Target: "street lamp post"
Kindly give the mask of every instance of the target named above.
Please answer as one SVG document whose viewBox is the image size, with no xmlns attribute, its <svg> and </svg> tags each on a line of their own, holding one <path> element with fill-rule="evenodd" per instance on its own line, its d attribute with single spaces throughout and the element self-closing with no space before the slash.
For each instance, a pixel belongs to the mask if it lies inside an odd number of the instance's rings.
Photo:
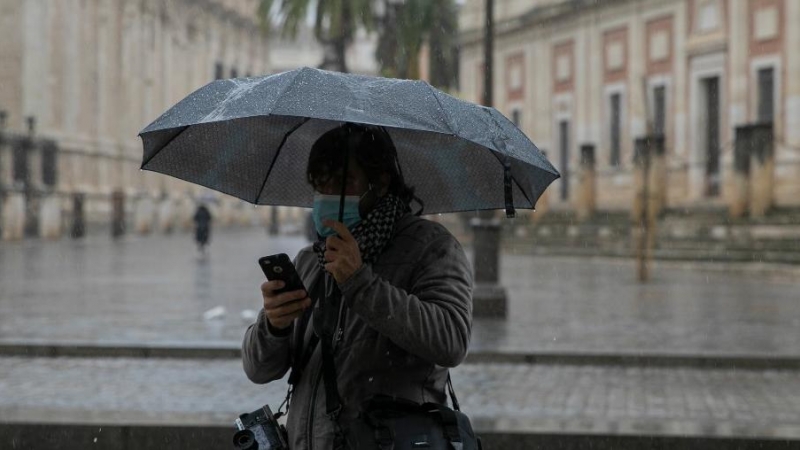
<svg viewBox="0 0 800 450">
<path fill-rule="evenodd" d="M 494 211 L 480 211 L 477 216 L 471 220 L 474 239 L 474 252 L 475 290 L 473 295 L 474 315 L 478 317 L 505 317 L 507 309 L 507 296 L 504 288 L 499 283 L 500 221 Z M 485 106 L 493 106 L 493 12 L 494 0 L 486 0 L 485 7 L 486 14 L 484 44 L 484 65 L 483 102 Z"/>
</svg>

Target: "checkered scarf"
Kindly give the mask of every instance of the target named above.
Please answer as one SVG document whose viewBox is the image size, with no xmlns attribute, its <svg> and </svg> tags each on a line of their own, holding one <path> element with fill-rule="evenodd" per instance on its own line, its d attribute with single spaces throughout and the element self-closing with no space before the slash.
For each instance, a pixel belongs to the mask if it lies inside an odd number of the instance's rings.
<svg viewBox="0 0 800 450">
<path fill-rule="evenodd" d="M 381 198 L 371 212 L 363 220 L 353 227 L 350 231 L 358 243 L 363 263 L 374 263 L 382 252 L 391 238 L 395 225 L 399 218 L 411 210 L 398 196 L 388 194 Z M 324 258 L 326 243 L 324 239 L 313 244 L 313 250 L 317 255 L 320 266 L 324 269 L 326 262 Z"/>
</svg>

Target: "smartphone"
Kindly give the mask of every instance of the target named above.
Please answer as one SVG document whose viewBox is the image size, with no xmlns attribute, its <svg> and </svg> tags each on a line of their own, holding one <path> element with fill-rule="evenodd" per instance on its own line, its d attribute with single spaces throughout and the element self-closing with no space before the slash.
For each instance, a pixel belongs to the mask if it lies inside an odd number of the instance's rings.
<svg viewBox="0 0 800 450">
<path fill-rule="evenodd" d="M 267 279 L 271 281 L 280 280 L 286 283 L 284 287 L 276 291 L 277 294 L 299 290 L 303 290 L 307 292 L 295 267 L 286 253 L 281 253 L 260 258 L 258 262 Z"/>
</svg>

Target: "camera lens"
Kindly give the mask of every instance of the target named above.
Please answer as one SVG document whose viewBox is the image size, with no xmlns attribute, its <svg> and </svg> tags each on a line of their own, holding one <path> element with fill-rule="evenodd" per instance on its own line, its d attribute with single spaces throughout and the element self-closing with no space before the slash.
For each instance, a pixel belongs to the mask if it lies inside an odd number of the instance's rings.
<svg viewBox="0 0 800 450">
<path fill-rule="evenodd" d="M 235 449 L 240 450 L 257 450 L 259 447 L 253 432 L 249 430 L 241 430 L 234 434 L 233 439 L 233 444 Z"/>
<path fill-rule="evenodd" d="M 282 273 L 283 269 L 279 266 L 277 266 L 273 268 L 273 271 L 276 273 Z"/>
</svg>

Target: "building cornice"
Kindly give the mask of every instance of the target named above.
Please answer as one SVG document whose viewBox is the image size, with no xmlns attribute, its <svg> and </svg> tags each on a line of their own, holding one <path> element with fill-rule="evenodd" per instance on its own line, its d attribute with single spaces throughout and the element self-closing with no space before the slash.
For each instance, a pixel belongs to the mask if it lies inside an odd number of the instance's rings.
<svg viewBox="0 0 800 450">
<path fill-rule="evenodd" d="M 610 5 L 622 4 L 641 0 L 605 0 L 601 3 L 594 0 L 567 0 L 560 3 L 547 5 L 537 6 L 518 16 L 495 22 L 495 38 L 521 31 L 532 26 L 542 26 L 552 27 L 561 22 L 580 19 L 581 15 L 602 9 Z M 466 47 L 474 45 L 482 45 L 484 34 L 483 27 L 461 30 L 459 34 L 459 40 L 462 47 Z"/>
</svg>

